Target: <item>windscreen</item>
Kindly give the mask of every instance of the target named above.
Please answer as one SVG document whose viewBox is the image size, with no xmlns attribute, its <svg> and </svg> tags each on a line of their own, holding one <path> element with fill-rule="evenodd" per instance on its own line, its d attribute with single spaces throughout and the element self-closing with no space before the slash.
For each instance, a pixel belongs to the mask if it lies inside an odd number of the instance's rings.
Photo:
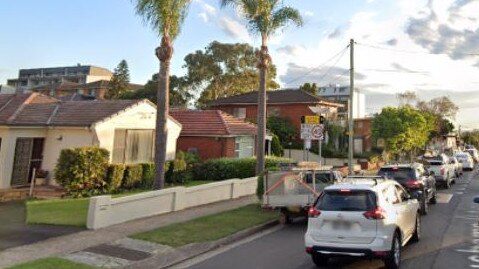
<svg viewBox="0 0 479 269">
<path fill-rule="evenodd" d="M 388 167 L 386 168 L 381 168 L 378 173 L 379 176 L 385 176 L 393 179 L 399 182 L 400 183 L 402 183 L 406 181 L 413 180 L 415 179 L 415 174 L 413 169 L 406 167 Z"/>
<path fill-rule="evenodd" d="M 358 191 L 353 190 L 349 191 L 325 191 L 318 201 L 316 208 L 322 211 L 369 211 L 375 208 L 376 204 L 376 197 L 374 193 L 370 191 Z"/>
</svg>

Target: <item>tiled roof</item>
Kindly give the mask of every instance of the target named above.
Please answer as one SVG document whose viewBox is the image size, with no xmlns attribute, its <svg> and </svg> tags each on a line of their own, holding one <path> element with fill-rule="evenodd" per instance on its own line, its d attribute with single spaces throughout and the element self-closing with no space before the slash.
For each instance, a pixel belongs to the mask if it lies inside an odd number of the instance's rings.
<svg viewBox="0 0 479 269">
<path fill-rule="evenodd" d="M 283 90 L 269 91 L 267 93 L 267 104 L 294 104 L 298 103 L 309 104 L 320 104 L 322 103 L 334 106 L 337 105 L 323 98 L 316 96 L 310 94 L 300 90 L 288 89 Z M 246 105 L 251 104 L 257 104 L 258 98 L 258 92 L 254 91 L 249 93 L 218 99 L 209 103 L 209 106 L 233 105 L 240 104 Z M 340 104 L 336 104 L 340 106 Z"/>
<path fill-rule="evenodd" d="M 248 135 L 254 135 L 257 133 L 257 129 L 256 125 L 235 117 L 219 110 L 205 110 L 201 111 L 191 110 L 175 110 L 170 111 L 170 115 L 182 124 L 181 136 L 225 136 Z"/>
<path fill-rule="evenodd" d="M 100 81 L 96 81 L 84 84 L 78 85 L 77 89 L 87 89 L 104 88 L 108 88 L 109 86 L 110 81 L 106 80 L 98 80 Z M 144 87 L 143 85 L 138 84 L 128 83 L 128 90 L 133 91 L 135 91 Z"/>
<path fill-rule="evenodd" d="M 31 126 L 89 126 L 124 110 L 133 105 L 143 101 L 133 100 L 71 101 L 63 101 L 36 93 L 28 94 L 10 94 L 0 95 L 0 125 Z"/>
<path fill-rule="evenodd" d="M 63 80 L 63 81 L 56 83 L 46 85 L 42 85 L 34 87 L 30 90 L 36 91 L 34 90 L 64 90 L 75 89 L 77 88 L 79 84 L 77 83 L 66 80 Z"/>
</svg>

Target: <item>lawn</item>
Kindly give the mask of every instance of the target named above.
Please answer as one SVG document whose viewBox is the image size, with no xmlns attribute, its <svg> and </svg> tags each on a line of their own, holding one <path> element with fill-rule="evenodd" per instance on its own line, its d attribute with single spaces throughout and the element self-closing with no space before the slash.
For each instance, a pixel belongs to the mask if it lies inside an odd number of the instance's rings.
<svg viewBox="0 0 479 269">
<path fill-rule="evenodd" d="M 222 238 L 240 231 L 278 218 L 278 214 L 273 211 L 263 211 L 258 204 L 254 204 L 217 214 L 212 215 L 199 218 L 186 222 L 167 226 L 154 230 L 132 236 L 132 238 L 149 241 L 156 243 L 177 247 L 192 243 L 198 243 L 212 241 Z"/>
<path fill-rule="evenodd" d="M 75 263 L 68 260 L 63 259 L 59 258 L 44 258 L 46 259 L 41 259 L 30 262 L 17 265 L 10 267 L 6 268 L 9 269 L 62 269 L 95 269 L 98 267 L 94 267 L 86 265 Z"/>
<path fill-rule="evenodd" d="M 85 227 L 86 225 L 89 203 L 89 198 L 71 198 L 66 199 L 38 200 L 26 201 L 27 215 L 27 224 L 45 224 L 64 225 Z M 113 198 L 117 198 L 145 192 L 150 190 L 139 189 L 112 195 Z M 186 187 L 190 187 L 210 183 L 214 181 L 190 181 L 183 185 Z"/>
</svg>

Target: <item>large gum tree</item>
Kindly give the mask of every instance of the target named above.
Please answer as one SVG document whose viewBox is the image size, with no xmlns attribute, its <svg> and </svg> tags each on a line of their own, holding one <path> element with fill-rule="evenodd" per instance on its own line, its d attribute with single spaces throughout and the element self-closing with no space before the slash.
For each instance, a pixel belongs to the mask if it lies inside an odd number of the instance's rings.
<svg viewBox="0 0 479 269">
<path fill-rule="evenodd" d="M 153 29 L 161 38 L 160 47 L 156 48 L 155 52 L 160 62 L 157 98 L 157 113 L 156 126 L 155 149 L 155 177 L 153 187 L 155 189 L 160 189 L 164 188 L 165 178 L 165 169 L 167 142 L 167 121 L 169 113 L 169 87 L 170 65 L 173 52 L 173 41 L 178 35 L 187 13 L 188 8 L 191 0 L 135 0 L 136 4 L 136 13 L 143 18 L 144 22 L 150 25 Z"/>
<path fill-rule="evenodd" d="M 224 7 L 230 6 L 235 8 L 246 20 L 248 28 L 251 33 L 261 37 L 261 47 L 258 53 L 258 61 L 257 66 L 259 70 L 260 79 L 258 95 L 258 116 L 257 121 L 258 127 L 256 156 L 257 154 L 256 174 L 262 173 L 265 166 L 265 147 L 266 125 L 266 82 L 268 68 L 272 60 L 268 52 L 267 42 L 272 35 L 289 24 L 292 23 L 299 27 L 304 23 L 298 10 L 284 5 L 282 0 L 220 0 L 221 6 Z"/>
</svg>

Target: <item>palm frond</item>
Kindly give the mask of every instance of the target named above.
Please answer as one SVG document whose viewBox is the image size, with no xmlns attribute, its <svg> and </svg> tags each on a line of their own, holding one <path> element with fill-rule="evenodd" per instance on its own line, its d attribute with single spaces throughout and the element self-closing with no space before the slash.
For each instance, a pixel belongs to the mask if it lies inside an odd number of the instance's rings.
<svg viewBox="0 0 479 269">
<path fill-rule="evenodd" d="M 295 9 L 290 7 L 283 7 L 278 10 L 275 11 L 272 15 L 271 23 L 270 28 L 270 33 L 272 33 L 277 30 L 284 27 L 290 23 L 294 23 L 297 27 L 301 27 L 303 24 L 303 20 L 298 10 Z"/>
<path fill-rule="evenodd" d="M 136 14 L 142 17 L 145 24 L 150 25 L 154 31 L 155 31 L 160 35 L 168 35 L 174 40 L 180 32 L 183 22 L 186 17 L 189 5 L 192 0 L 136 0 Z"/>
</svg>

